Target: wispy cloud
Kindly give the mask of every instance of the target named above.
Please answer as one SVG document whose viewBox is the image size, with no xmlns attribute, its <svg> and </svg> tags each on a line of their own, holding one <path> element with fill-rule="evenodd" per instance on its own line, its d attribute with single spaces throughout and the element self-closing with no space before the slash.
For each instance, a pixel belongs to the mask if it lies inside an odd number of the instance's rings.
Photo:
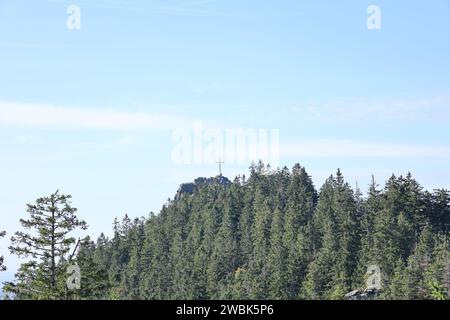
<svg viewBox="0 0 450 320">
<path fill-rule="evenodd" d="M 29 104 L 10 102 L 0 102 L 0 125 L 13 126 L 40 127 L 64 129 L 95 129 L 100 130 L 123 131 L 162 130 L 170 130 L 182 127 L 191 126 L 192 120 L 182 116 L 159 113 L 126 111 L 113 110 L 109 109 L 94 109 L 67 107 L 35 104 Z"/>
<path fill-rule="evenodd" d="M 293 107 L 290 111 L 301 117 L 319 119 L 322 120 L 349 120 L 353 121 L 367 119 L 372 121 L 377 119 L 406 120 L 439 120 L 450 119 L 450 93 L 444 92 L 443 94 L 427 97 L 404 99 L 391 99 L 385 100 L 365 98 L 347 98 L 338 99 L 322 104 L 316 103 Z"/>
<path fill-rule="evenodd" d="M 405 144 L 382 142 L 354 141 L 355 140 L 306 140 L 297 142 L 285 143 L 280 146 L 280 154 L 282 158 L 374 158 L 450 158 L 450 147 L 446 146 L 441 146 L 414 144 Z"/>
<path fill-rule="evenodd" d="M 21 42 L 0 42 L 0 47 L 3 48 L 7 48 L 28 49 L 39 49 L 54 48 L 63 47 L 63 44 L 51 43 Z"/>
</svg>

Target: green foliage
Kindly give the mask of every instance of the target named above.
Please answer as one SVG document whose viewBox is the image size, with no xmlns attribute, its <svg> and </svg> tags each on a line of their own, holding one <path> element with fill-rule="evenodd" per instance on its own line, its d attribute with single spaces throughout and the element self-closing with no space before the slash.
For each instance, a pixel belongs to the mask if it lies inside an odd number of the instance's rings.
<svg viewBox="0 0 450 320">
<path fill-rule="evenodd" d="M 122 221 L 114 220 L 112 239 L 101 235 L 96 242 L 88 241 L 83 242 L 76 258 L 83 277 L 81 290 L 71 298 L 86 299 L 343 299 L 347 292 L 365 288 L 367 266 L 376 264 L 382 271 L 382 289 L 380 299 L 448 299 L 450 264 L 449 256 L 450 196 L 446 190 L 426 191 L 409 175 L 389 178 L 384 188 L 379 188 L 374 179 L 366 197 L 346 183 L 340 171 L 328 178 L 318 193 L 304 167 L 296 164 L 291 171 L 287 169 L 273 170 L 261 163 L 250 166 L 250 178 L 237 177 L 231 185 L 222 185 L 216 181 L 199 185 L 194 194 L 168 201 L 157 215 L 152 213 L 147 219 L 131 219 L 126 215 Z M 18 283 L 36 288 L 38 283 L 48 284 L 48 274 L 37 263 L 21 266 Z"/>
<path fill-rule="evenodd" d="M 26 205 L 29 219 L 20 219 L 21 225 L 30 232 L 17 231 L 11 239 L 12 244 L 9 248 L 11 253 L 23 258 L 29 258 L 29 261 L 21 265 L 16 275 L 16 282 L 5 284 L 4 291 L 19 299 L 62 299 L 65 295 L 65 286 L 67 262 L 66 258 L 72 245 L 76 242 L 75 238 L 69 236 L 70 232 L 77 228 L 87 229 L 86 223 L 76 217 L 76 209 L 71 206 L 70 195 L 61 195 L 58 191 L 49 196 L 37 199 L 35 203 Z"/>
<path fill-rule="evenodd" d="M 383 272 L 383 287 L 381 299 L 434 299 L 446 294 L 448 287 L 448 247 L 444 246 L 448 238 L 450 198 L 444 189 L 428 194 L 409 174 L 405 177 L 390 177 L 384 189 L 379 189 L 374 179 L 369 188 L 368 196 L 364 198 L 359 189 L 353 190 L 339 171 L 328 179 L 318 193 L 305 169 L 298 164 L 290 171 L 285 168 L 274 171 L 260 163 L 250 168 L 251 176 L 247 179 L 239 177 L 228 187 L 214 183 L 202 185 L 194 194 L 166 204 L 158 215 L 152 215 L 142 223 L 116 222 L 112 239 L 99 241 L 94 250 L 112 258 L 104 267 L 108 270 L 110 290 L 103 295 L 107 298 L 135 299 L 342 299 L 348 291 L 365 287 L 367 266 L 378 264 Z"/>
<path fill-rule="evenodd" d="M 82 241 L 77 255 L 75 261 L 80 268 L 81 272 L 81 280 L 80 282 L 81 288 L 74 293 L 71 294 L 69 298 L 74 299 L 101 299 L 105 298 L 105 292 L 108 292 L 109 288 L 108 274 L 106 266 L 96 250 L 96 246 L 94 242 L 90 241 L 89 237 Z M 101 241 L 103 236 L 98 239 Z"/>
<path fill-rule="evenodd" d="M 448 300 L 449 298 L 446 290 L 443 285 L 438 282 L 430 282 L 428 285 L 431 292 L 430 293 L 431 297 L 435 300 Z"/>
</svg>

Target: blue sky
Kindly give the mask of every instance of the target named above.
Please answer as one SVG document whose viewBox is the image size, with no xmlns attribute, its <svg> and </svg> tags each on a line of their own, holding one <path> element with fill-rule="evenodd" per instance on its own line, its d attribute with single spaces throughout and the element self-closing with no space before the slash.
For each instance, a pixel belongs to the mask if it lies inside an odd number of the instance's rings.
<svg viewBox="0 0 450 320">
<path fill-rule="evenodd" d="M 91 236 L 110 231 L 113 218 L 127 213 L 133 217 L 146 216 L 151 211 L 158 211 L 167 198 L 172 197 L 180 183 L 218 173 L 215 163 L 177 165 L 170 159 L 174 145 L 171 136 L 178 127 L 191 128 L 193 121 L 201 121 L 207 127 L 220 128 L 278 129 L 280 136 L 280 164 L 290 166 L 297 162 L 306 165 L 318 188 L 328 175 L 340 167 L 351 184 L 359 183 L 364 190 L 373 172 L 381 185 L 392 172 L 399 174 L 411 171 L 426 188 L 450 187 L 450 128 L 450 1 L 346 1 L 166 0 L 131 1 L 117 0 L 47 1 L 0 0 L 0 207 L 0 228 L 12 233 L 19 228 L 18 219 L 25 216 L 25 204 L 56 190 L 71 194 L 80 216 L 89 223 Z M 69 31 L 66 25 L 68 5 L 78 5 L 81 11 L 81 29 Z M 378 5 L 381 10 L 381 30 L 367 30 L 368 5 Z M 247 171 L 248 165 L 224 165 L 224 174 L 230 177 Z M 7 263 L 13 269 L 19 262 L 6 254 Z M 6 253 L 7 240 L 0 241 L 0 253 Z"/>
</svg>

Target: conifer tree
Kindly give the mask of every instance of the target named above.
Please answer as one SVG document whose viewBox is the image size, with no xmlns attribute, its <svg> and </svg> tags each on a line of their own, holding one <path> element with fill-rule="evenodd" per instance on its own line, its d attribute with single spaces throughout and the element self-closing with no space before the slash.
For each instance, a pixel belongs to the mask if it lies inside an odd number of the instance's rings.
<svg viewBox="0 0 450 320">
<path fill-rule="evenodd" d="M 189 298 L 191 293 L 190 286 L 190 280 L 188 268 L 186 264 L 185 243 L 182 237 L 182 233 L 179 229 L 175 234 L 173 244 L 171 248 L 171 256 L 170 254 L 171 265 L 173 265 L 173 276 L 171 292 L 172 292 L 171 297 L 174 299 L 178 299 L 180 300 Z"/>
<path fill-rule="evenodd" d="M 253 236 L 254 249 L 249 262 L 249 266 L 247 275 L 251 277 L 251 286 L 250 297 L 253 299 L 265 299 L 268 295 L 269 271 L 266 262 L 266 257 L 269 247 L 269 234 L 272 215 L 272 210 L 270 204 L 270 199 L 264 193 L 265 185 L 257 186 L 254 204 L 255 218 Z"/>
<path fill-rule="evenodd" d="M 424 272 L 424 281 L 426 288 L 424 298 L 436 300 L 450 300 L 450 244 L 448 236 L 439 235 L 437 237 L 435 247 L 431 255 L 428 267 Z"/>
<path fill-rule="evenodd" d="M 369 186 L 367 199 L 363 203 L 360 228 L 361 248 L 358 259 L 357 276 L 355 285 L 364 286 L 365 278 L 365 274 L 368 266 L 381 263 L 377 257 L 378 253 L 374 242 L 375 236 L 375 218 L 379 215 L 382 208 L 382 200 L 381 191 L 380 191 L 373 175 Z"/>
<path fill-rule="evenodd" d="M 107 265 L 101 263 L 96 256 L 97 250 L 99 250 L 95 243 L 88 237 L 82 240 L 75 260 L 80 268 L 81 279 L 80 284 L 80 290 L 73 295 L 73 298 L 86 299 L 103 299 L 108 298 L 107 295 L 109 288 Z M 102 240 L 100 240 L 98 244 L 102 245 Z"/>
<path fill-rule="evenodd" d="M 434 193 L 430 195 L 431 199 L 427 208 L 426 212 L 429 218 L 430 223 L 434 231 L 441 234 L 441 235 L 448 236 L 450 232 L 450 192 L 442 189 L 437 189 Z"/>
<path fill-rule="evenodd" d="M 71 195 L 63 195 L 57 191 L 49 196 L 37 199 L 35 203 L 27 205 L 28 219 L 20 219 L 21 225 L 30 232 L 17 231 L 11 239 L 12 244 L 10 248 L 11 253 L 20 257 L 31 258 L 28 262 L 21 265 L 15 282 L 7 284 L 5 288 L 6 292 L 16 295 L 21 298 L 42 299 L 60 299 L 64 297 L 65 276 L 66 266 L 65 259 L 71 247 L 75 242 L 75 238 L 69 236 L 70 232 L 78 228 L 85 230 L 88 226 L 85 222 L 77 218 L 76 213 L 77 209 L 71 206 Z"/>
<path fill-rule="evenodd" d="M 383 292 L 382 297 L 383 299 L 394 300 L 408 300 L 411 296 L 411 289 L 409 283 L 409 275 L 408 270 L 405 264 L 401 258 L 398 259 L 394 269 L 389 278 L 389 282 Z"/>
<path fill-rule="evenodd" d="M 238 257 L 236 233 L 235 232 L 237 223 L 236 222 L 236 209 L 233 202 L 234 198 L 230 198 L 225 204 L 224 213 L 218 233 L 214 243 L 214 248 L 211 257 L 207 272 L 208 276 L 208 286 L 211 288 L 218 288 L 218 284 L 230 274 L 236 270 L 238 263 Z M 214 291 L 213 289 L 212 294 L 212 298 L 220 298 L 220 290 Z"/>
<path fill-rule="evenodd" d="M 268 271 L 270 275 L 268 290 L 269 288 L 268 297 L 272 299 L 283 300 L 287 299 L 288 295 L 287 289 L 286 258 L 286 251 L 283 242 L 283 222 L 281 210 L 276 209 L 273 215 L 270 231 L 270 236 L 269 251 L 267 259 Z"/>
<path fill-rule="evenodd" d="M 286 215 L 284 225 L 283 243 L 286 250 L 286 262 L 287 294 L 290 299 L 296 298 L 299 292 L 300 284 L 304 270 L 304 264 L 300 261 L 305 256 L 299 247 L 304 245 L 298 241 L 300 232 L 310 221 L 314 213 L 317 200 L 317 193 L 310 178 L 305 169 L 297 163 L 292 170 L 292 174 L 288 190 L 289 196 L 286 211 Z"/>
<path fill-rule="evenodd" d="M 115 220 L 111 240 L 102 233 L 96 242 L 84 240 L 73 260 L 81 267 L 81 289 L 69 294 L 69 298 L 82 299 L 343 299 L 346 293 L 366 287 L 368 265 L 376 265 L 381 269 L 382 285 L 379 297 L 385 299 L 447 299 L 450 285 L 449 236 L 450 198 L 447 190 L 426 191 L 409 175 L 390 178 L 383 188 L 379 188 L 373 178 L 366 198 L 356 186 L 355 191 L 346 183 L 340 170 L 325 182 L 318 195 L 305 169 L 296 164 L 290 173 L 286 168 L 273 170 L 260 162 L 250 168 L 251 174 L 248 179 L 235 179 L 233 183 L 225 185 L 216 180 L 200 179 L 194 192 L 167 202 L 158 214 L 152 214 L 146 219 L 131 219 L 126 215 L 121 221 Z M 64 283 L 67 260 L 63 253 L 55 259 L 55 290 L 50 290 L 51 278 L 51 261 L 47 247 L 38 252 L 28 245 L 42 245 L 48 243 L 49 232 L 41 228 L 36 235 L 20 236 L 27 241 L 21 245 L 33 259 L 22 265 L 18 271 L 15 283 L 6 286 L 14 299 L 64 298 Z M 41 204 L 42 209 L 30 208 L 31 219 L 39 226 L 57 219 L 46 218 L 53 211 L 63 211 L 62 207 Z M 43 211 L 43 216 L 34 211 Z"/>
<path fill-rule="evenodd" d="M 133 222 L 129 235 L 128 241 L 130 245 L 130 258 L 126 270 L 127 283 L 129 287 L 127 291 L 127 299 L 139 299 L 140 295 L 140 279 L 142 274 L 145 267 L 142 263 L 141 255 L 144 242 L 144 224 L 142 220 L 136 218 Z"/>
</svg>

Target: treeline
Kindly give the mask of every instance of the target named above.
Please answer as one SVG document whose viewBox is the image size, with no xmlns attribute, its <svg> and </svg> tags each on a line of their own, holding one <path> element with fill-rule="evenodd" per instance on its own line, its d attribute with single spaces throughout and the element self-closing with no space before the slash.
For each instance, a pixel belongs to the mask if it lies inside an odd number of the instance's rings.
<svg viewBox="0 0 450 320">
<path fill-rule="evenodd" d="M 373 181 L 366 196 L 346 183 L 340 171 L 329 177 L 318 193 L 305 169 L 299 165 L 274 171 L 260 163 L 251 167 L 249 177 L 237 177 L 231 185 L 225 186 L 219 183 L 209 183 L 200 188 L 192 195 L 187 195 L 176 201 L 170 199 L 158 215 L 132 220 L 126 215 L 121 221 L 115 220 L 111 240 L 102 234 L 95 242 L 88 239 L 83 240 L 74 259 L 81 271 L 80 289 L 68 291 L 63 282 L 68 261 L 64 254 L 54 256 L 51 260 L 60 257 L 54 264 L 48 261 L 51 254 L 36 255 L 30 272 L 22 267 L 16 281 L 5 286 L 6 294 L 17 299 L 59 298 L 78 299 L 342 299 L 351 290 L 365 288 L 367 266 L 374 265 L 380 266 L 382 277 L 381 299 L 448 299 L 450 270 L 449 238 L 450 226 L 450 193 L 445 190 L 425 191 L 411 175 L 390 178 L 382 189 Z M 82 222 L 74 220 L 80 227 Z M 67 244 L 74 244 L 73 238 Z"/>
</svg>

